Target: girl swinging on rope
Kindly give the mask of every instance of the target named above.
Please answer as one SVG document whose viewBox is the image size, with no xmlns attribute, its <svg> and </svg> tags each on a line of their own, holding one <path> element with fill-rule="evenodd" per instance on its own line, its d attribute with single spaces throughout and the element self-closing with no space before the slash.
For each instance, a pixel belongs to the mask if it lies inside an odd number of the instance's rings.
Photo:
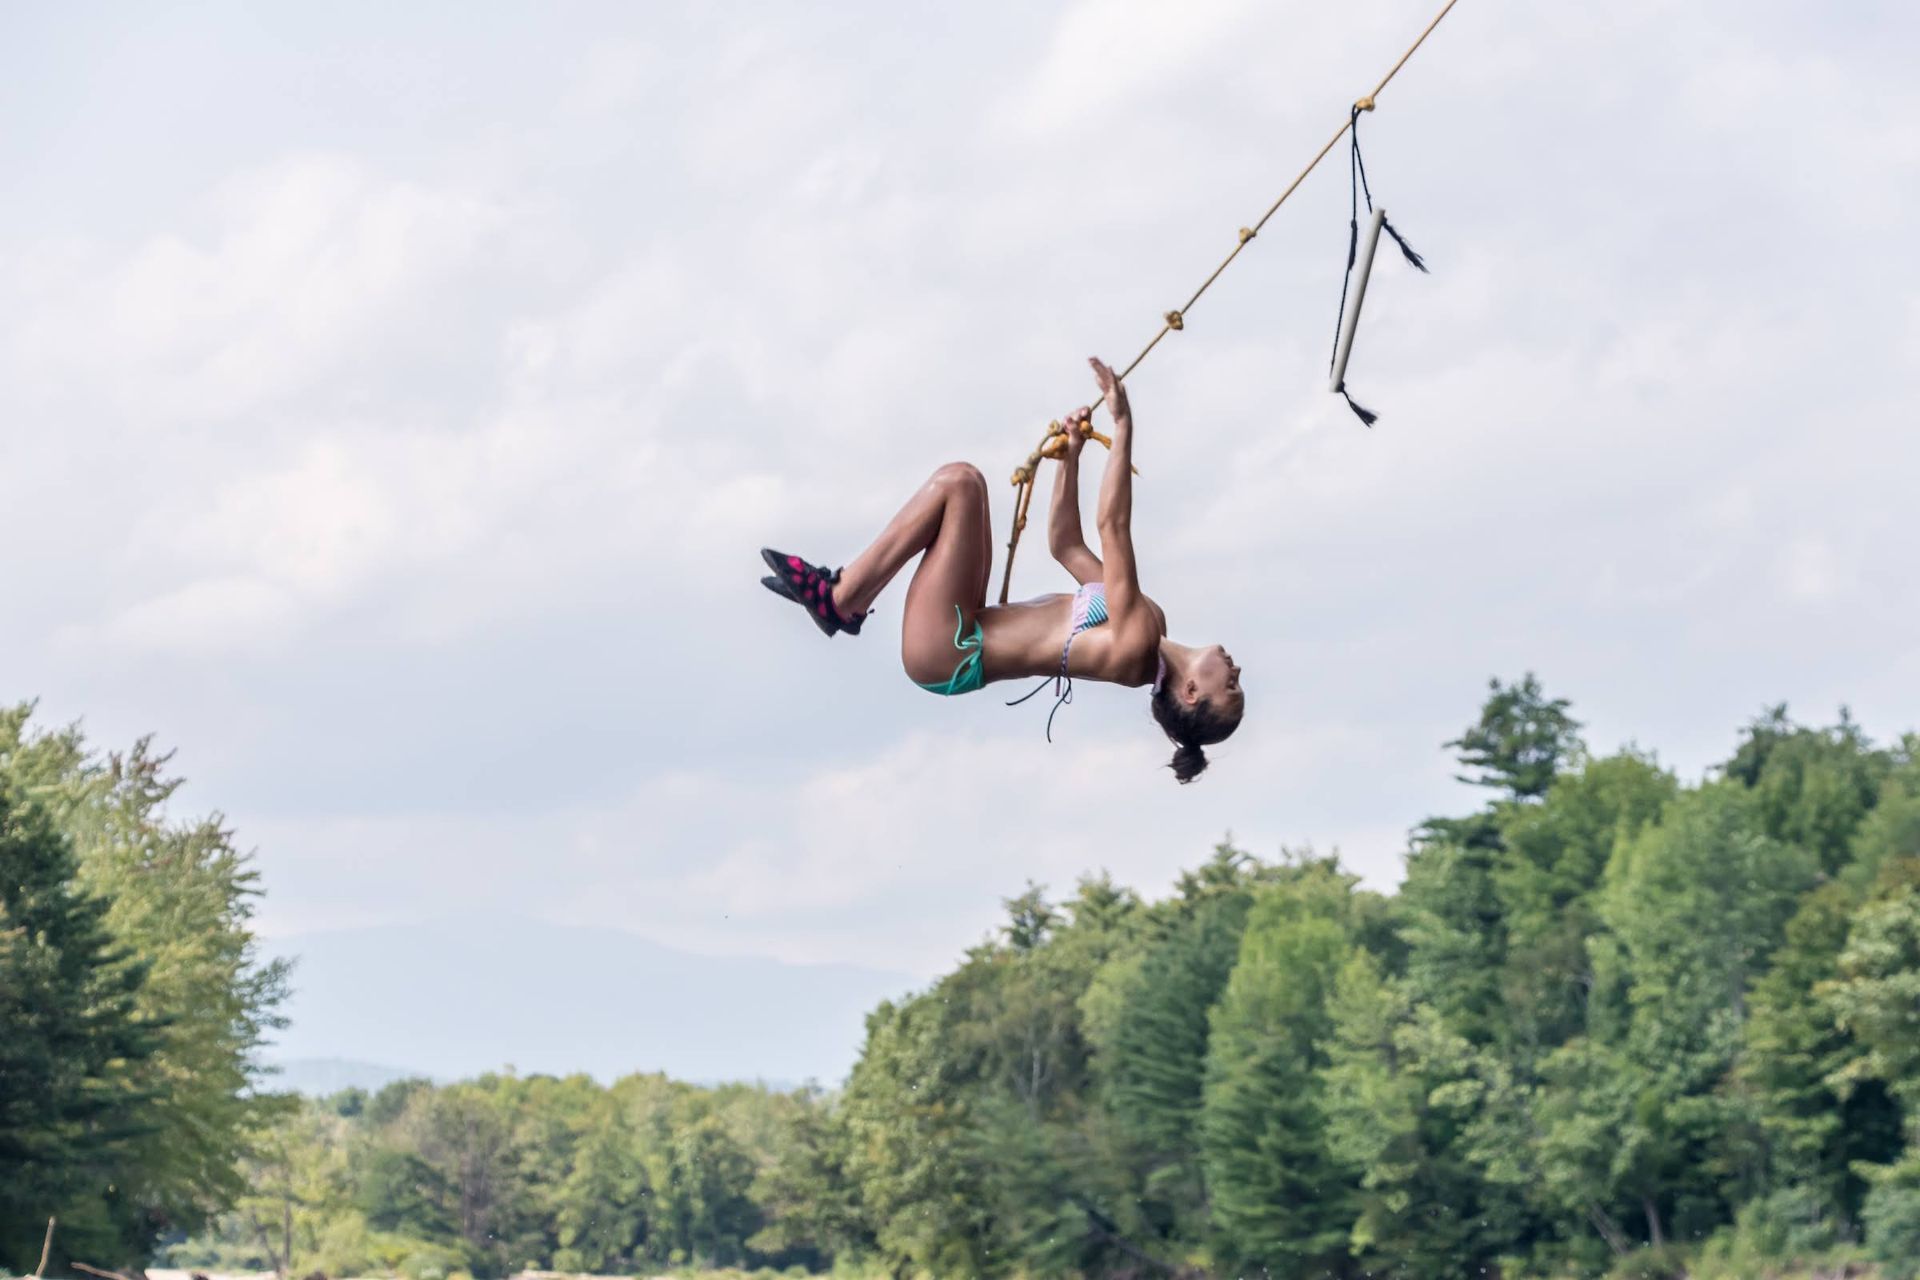
<svg viewBox="0 0 1920 1280">
<path fill-rule="evenodd" d="M 858 633 L 875 599 L 913 556 L 925 553 L 907 589 L 901 655 L 908 676 L 931 692 L 952 696 L 1008 679 L 1053 678 L 1060 703 L 1070 700 L 1072 678 L 1151 689 L 1151 714 L 1176 747 L 1170 766 L 1181 783 L 1189 782 L 1207 766 L 1203 746 L 1221 742 L 1237 729 L 1245 709 L 1239 669 L 1222 646 L 1192 647 L 1168 639 L 1165 613 L 1140 587 L 1130 529 L 1132 504 L 1131 417 L 1126 393 L 1105 363 L 1090 361 L 1113 422 L 1111 451 L 1102 480 L 1096 522 L 1102 553 L 1098 556 L 1085 544 L 1079 513 L 1079 460 L 1089 429 L 1089 410 L 1070 415 L 1051 502 L 1050 553 L 1081 585 L 1073 595 L 1054 594 L 1011 605 L 987 606 L 993 549 L 987 484 L 977 467 L 957 462 L 940 467 L 867 548 L 841 570 L 830 571 L 794 555 L 762 549 L 772 575 L 761 579 L 770 590 L 803 606 L 824 634 Z"/>
</svg>

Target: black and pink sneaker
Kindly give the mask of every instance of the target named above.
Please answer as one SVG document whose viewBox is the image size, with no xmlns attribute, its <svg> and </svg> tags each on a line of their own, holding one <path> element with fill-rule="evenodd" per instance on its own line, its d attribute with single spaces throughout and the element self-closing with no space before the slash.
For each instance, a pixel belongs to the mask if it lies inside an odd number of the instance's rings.
<svg viewBox="0 0 1920 1280">
<path fill-rule="evenodd" d="M 810 564 L 799 557 L 763 548 L 761 554 L 773 575 L 762 578 L 762 584 L 775 593 L 802 605 L 817 626 L 829 637 L 841 631 L 857 635 L 867 615 L 863 613 L 850 619 L 843 616 L 833 602 L 833 589 L 841 577 L 841 572 Z"/>
</svg>

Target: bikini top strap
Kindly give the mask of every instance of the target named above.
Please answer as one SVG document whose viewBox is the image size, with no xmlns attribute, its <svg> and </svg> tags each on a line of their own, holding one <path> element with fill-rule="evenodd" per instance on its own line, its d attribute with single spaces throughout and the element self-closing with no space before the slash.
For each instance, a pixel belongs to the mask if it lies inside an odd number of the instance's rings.
<svg viewBox="0 0 1920 1280">
<path fill-rule="evenodd" d="M 1090 628 L 1080 624 L 1084 621 L 1083 603 L 1097 594 L 1104 604 L 1104 591 L 1102 583 L 1085 583 L 1078 588 L 1070 606 L 1069 631 L 1063 649 L 1059 673 L 1053 677 L 1042 677 L 1036 686 L 1020 697 L 1006 702 L 1007 707 L 1016 706 L 1034 697 L 1051 682 L 1057 695 L 1056 701 L 1049 715 L 1046 728 L 1047 741 L 1051 744 L 1051 726 L 1059 709 L 1072 701 L 1073 688 L 1069 669 L 1070 653 L 1073 640 L 1081 631 Z"/>
</svg>

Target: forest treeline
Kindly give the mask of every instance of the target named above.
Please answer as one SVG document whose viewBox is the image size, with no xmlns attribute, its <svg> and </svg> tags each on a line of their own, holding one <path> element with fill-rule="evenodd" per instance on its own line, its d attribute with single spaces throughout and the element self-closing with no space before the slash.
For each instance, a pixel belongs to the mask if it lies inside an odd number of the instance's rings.
<svg viewBox="0 0 1920 1280">
<path fill-rule="evenodd" d="M 1690 785 L 1638 750 L 1591 756 L 1568 709 L 1531 679 L 1493 687 L 1477 719 L 1449 746 L 1487 799 L 1476 813 L 1431 819 L 1415 830 L 1397 893 L 1367 891 L 1331 857 L 1258 858 L 1224 845 L 1155 902 L 1097 875 L 1058 898 L 1035 886 L 1008 901 L 1004 926 L 926 990 L 874 1010 L 852 1075 L 833 1092 L 703 1089 L 643 1075 L 615 1082 L 502 1075 L 444 1086 L 412 1081 L 320 1101 L 260 1099 L 244 1114 L 228 1182 L 201 1186 L 198 1218 L 168 1204 L 164 1230 L 122 1233 L 180 1263 L 434 1277 L 538 1269 L 643 1275 L 668 1266 L 740 1266 L 924 1277 L 1743 1277 L 1872 1263 L 1890 1280 L 1920 1273 L 1920 737 L 1876 746 L 1849 721 L 1804 728 L 1776 710 L 1743 729 L 1725 763 Z M 5 857 L 37 801 L 9 781 Z M 257 987 L 253 1027 L 279 974 L 242 967 Z M 0 1181 L 0 1222 L 17 1229 L 13 1184 Z M 131 959 L 99 980 L 130 984 Z M 85 902 L 117 901 L 104 880 Z"/>
<path fill-rule="evenodd" d="M 1489 800 L 1477 813 L 1429 820 L 1417 830 L 1397 895 L 1366 892 L 1331 859 L 1258 860 L 1226 848 L 1153 904 L 1098 877 L 1057 903 L 1034 890 L 1011 901 L 1004 932 L 920 996 L 875 1012 L 861 1059 L 821 1129 L 824 1143 L 777 1178 L 819 1190 L 783 1200 L 778 1221 L 831 1249 L 934 1275 L 1507 1276 L 1762 1275 L 1772 1262 L 1874 1258 L 1904 1278 L 1920 1259 L 1920 841 L 1920 738 L 1876 748 L 1849 722 L 1803 729 L 1778 710 L 1746 728 L 1725 764 L 1689 787 L 1641 752 L 1591 757 L 1567 708 L 1530 679 L 1493 689 L 1478 718 L 1450 747 Z"/>
</svg>

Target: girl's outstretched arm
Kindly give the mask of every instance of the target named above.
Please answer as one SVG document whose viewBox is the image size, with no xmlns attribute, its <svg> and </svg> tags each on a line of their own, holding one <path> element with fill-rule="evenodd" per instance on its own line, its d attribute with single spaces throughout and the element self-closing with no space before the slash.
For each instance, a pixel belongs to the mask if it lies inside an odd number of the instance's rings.
<svg viewBox="0 0 1920 1280">
<path fill-rule="evenodd" d="M 1104 471 L 1096 519 L 1101 545 L 1107 606 L 1114 621 L 1121 622 L 1143 607 L 1131 534 L 1132 494 L 1131 445 L 1133 426 L 1127 393 L 1108 366 L 1096 358 L 1090 361 L 1112 420 L 1112 444 Z"/>
<path fill-rule="evenodd" d="M 1052 494 L 1049 519 L 1050 554 L 1082 585 L 1102 581 L 1103 565 L 1087 545 L 1082 531 L 1079 508 L 1079 461 L 1087 436 L 1083 433 L 1090 415 L 1088 410 L 1080 410 L 1066 418 L 1066 446 L 1058 468 Z"/>
</svg>

